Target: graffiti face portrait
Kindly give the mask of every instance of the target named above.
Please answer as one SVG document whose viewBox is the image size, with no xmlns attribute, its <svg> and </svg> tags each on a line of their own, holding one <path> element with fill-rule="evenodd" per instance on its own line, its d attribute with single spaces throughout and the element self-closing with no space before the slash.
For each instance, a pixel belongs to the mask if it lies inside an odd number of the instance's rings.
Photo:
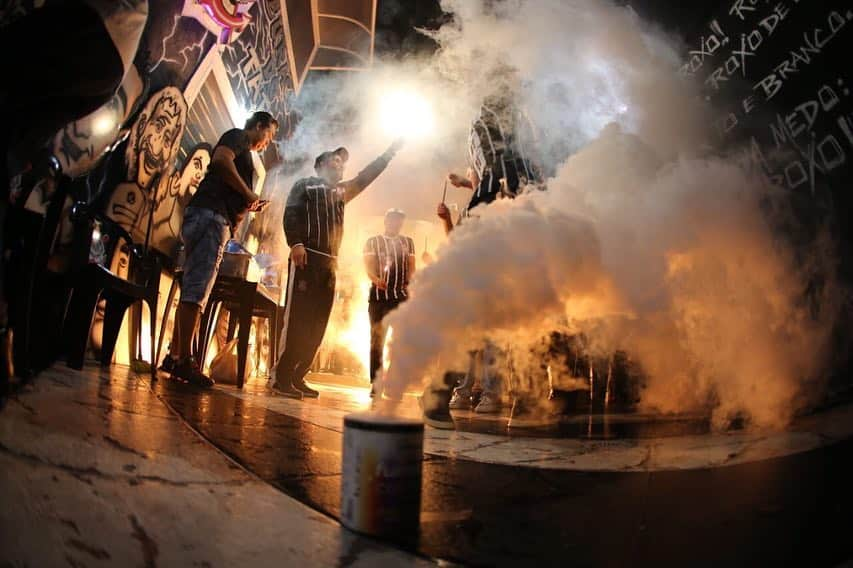
<svg viewBox="0 0 853 568">
<path fill-rule="evenodd" d="M 181 173 L 179 181 L 179 195 L 193 195 L 198 188 L 206 172 L 211 160 L 211 154 L 209 149 L 205 147 L 198 147 L 189 155 Z"/>
<path fill-rule="evenodd" d="M 152 178 L 159 174 L 166 175 L 174 165 L 186 121 L 187 105 L 180 91 L 173 87 L 167 87 L 151 97 L 142 112 L 133 129 L 133 143 L 128 148 L 128 162 L 129 172 L 140 188 L 149 188 Z"/>
<path fill-rule="evenodd" d="M 154 222 L 151 242 L 154 247 L 168 255 L 173 254 L 179 240 L 180 230 L 183 218 L 183 213 L 191 197 L 195 193 L 204 177 L 211 160 L 212 148 L 208 143 L 201 143 L 190 150 L 181 168 L 161 184 L 161 188 L 158 192 L 158 199 L 154 215 Z"/>
<path fill-rule="evenodd" d="M 144 240 L 146 225 L 144 216 L 153 204 L 155 189 L 150 186 L 157 174 L 167 181 L 171 176 L 186 121 L 187 105 L 180 91 L 174 87 L 166 87 L 152 96 L 146 103 L 132 129 L 125 156 L 127 171 L 126 181 L 117 185 L 111 195 L 107 210 L 112 219 L 131 232 L 134 239 Z"/>
</svg>

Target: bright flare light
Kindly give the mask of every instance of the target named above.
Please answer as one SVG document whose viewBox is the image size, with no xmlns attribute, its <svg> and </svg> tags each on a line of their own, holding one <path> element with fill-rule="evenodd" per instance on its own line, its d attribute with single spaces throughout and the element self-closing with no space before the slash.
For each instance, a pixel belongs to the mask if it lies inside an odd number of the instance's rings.
<svg viewBox="0 0 853 568">
<path fill-rule="evenodd" d="M 393 90 L 382 94 L 379 107 L 381 126 L 386 135 L 395 137 L 402 136 L 409 138 L 422 138 L 431 134 L 434 128 L 434 115 L 432 107 L 428 100 L 416 92 L 407 90 Z"/>
</svg>

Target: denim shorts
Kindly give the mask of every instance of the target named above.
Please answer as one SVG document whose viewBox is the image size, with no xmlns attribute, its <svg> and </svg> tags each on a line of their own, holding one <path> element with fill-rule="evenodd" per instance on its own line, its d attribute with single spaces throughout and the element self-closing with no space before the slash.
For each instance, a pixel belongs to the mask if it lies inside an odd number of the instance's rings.
<svg viewBox="0 0 853 568">
<path fill-rule="evenodd" d="M 226 219 L 221 215 L 209 209 L 192 207 L 186 207 L 181 233 L 186 255 L 181 286 L 181 301 L 196 304 L 203 309 L 212 290 L 223 255 L 225 245 L 230 235 L 230 228 Z"/>
</svg>

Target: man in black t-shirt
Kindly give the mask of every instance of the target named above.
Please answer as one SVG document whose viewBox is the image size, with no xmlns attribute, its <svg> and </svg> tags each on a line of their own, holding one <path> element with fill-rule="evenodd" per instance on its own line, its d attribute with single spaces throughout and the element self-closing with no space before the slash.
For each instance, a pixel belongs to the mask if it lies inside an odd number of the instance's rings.
<svg viewBox="0 0 853 568">
<path fill-rule="evenodd" d="M 369 293 L 368 309 L 371 326 L 370 370 L 371 384 L 375 380 L 377 372 L 382 365 L 383 350 L 387 328 L 382 324 L 385 317 L 408 297 L 408 285 L 416 269 L 414 240 L 400 234 L 405 217 L 404 213 L 398 209 L 389 209 L 385 216 L 385 233 L 368 238 L 364 248 L 365 267 L 372 283 Z"/>
<path fill-rule="evenodd" d="M 216 278 L 226 242 L 235 226 L 247 212 L 261 212 L 269 202 L 261 200 L 252 188 L 254 168 L 251 152 L 262 152 L 274 137 L 279 123 L 268 112 L 257 111 L 247 120 L 244 129 L 232 129 L 222 135 L 214 150 L 208 171 L 186 209 L 181 232 L 186 254 L 182 279 L 181 294 L 170 351 L 160 368 L 175 377 L 199 386 L 212 386 L 213 381 L 202 373 L 199 363 L 191 357 L 190 346 L 198 324 L 200 314 L 207 301 Z"/>
</svg>

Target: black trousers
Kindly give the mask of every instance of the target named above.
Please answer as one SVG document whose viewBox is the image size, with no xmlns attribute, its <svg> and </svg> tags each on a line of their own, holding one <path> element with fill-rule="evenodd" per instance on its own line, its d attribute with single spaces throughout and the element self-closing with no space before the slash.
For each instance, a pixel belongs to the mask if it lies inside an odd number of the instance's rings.
<svg viewBox="0 0 853 568">
<path fill-rule="evenodd" d="M 336 260 L 309 252 L 307 266 L 301 269 L 289 264 L 284 323 L 281 336 L 284 347 L 280 355 L 276 371 L 276 383 L 283 385 L 301 382 L 311 365 L 323 338 L 334 301 L 336 278 Z"/>
<path fill-rule="evenodd" d="M 372 383 L 375 380 L 377 372 L 382 366 L 383 350 L 387 328 L 383 323 L 385 316 L 396 308 L 404 300 L 400 299 L 383 301 L 370 301 L 368 305 L 369 316 L 371 325 L 370 366 L 370 378 Z"/>
</svg>

